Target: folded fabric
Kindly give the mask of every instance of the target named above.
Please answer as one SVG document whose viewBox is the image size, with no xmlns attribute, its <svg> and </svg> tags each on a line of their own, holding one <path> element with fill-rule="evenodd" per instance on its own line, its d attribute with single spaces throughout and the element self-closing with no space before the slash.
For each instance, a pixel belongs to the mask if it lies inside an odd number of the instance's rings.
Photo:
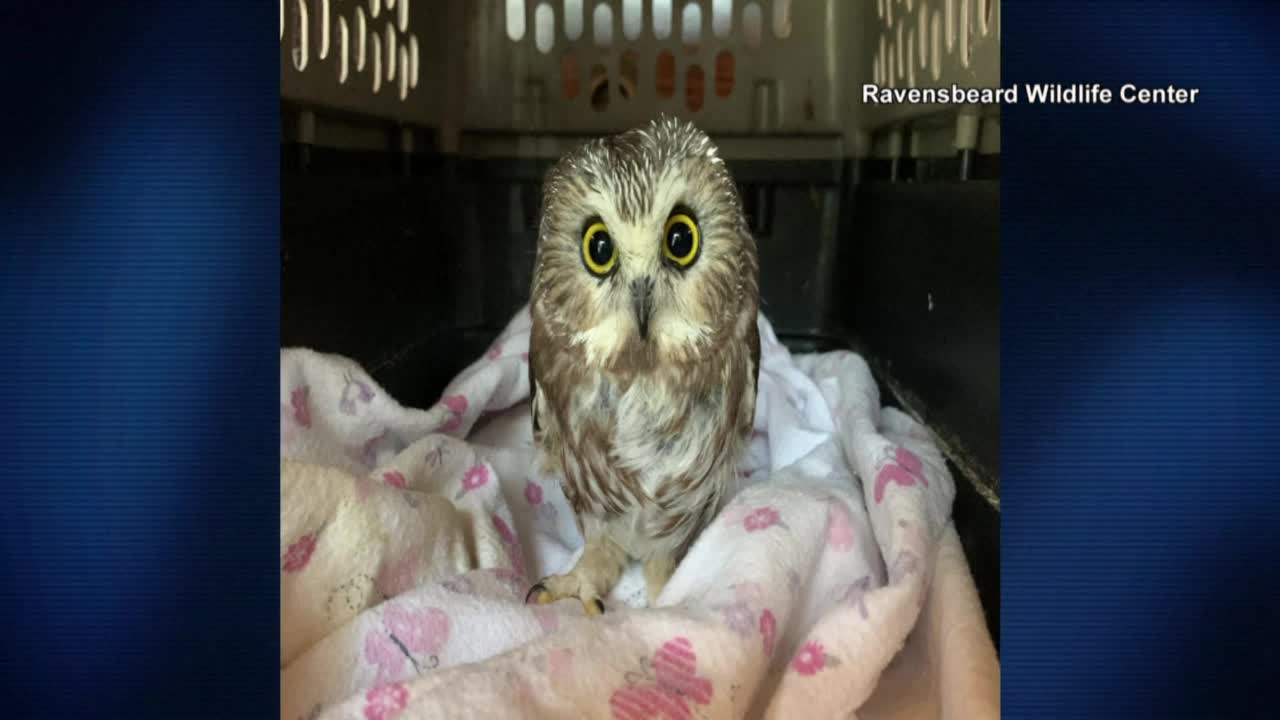
<svg viewBox="0 0 1280 720">
<path fill-rule="evenodd" d="M 876 386 L 862 358 L 848 352 L 791 357 L 761 317 L 762 355 L 755 432 L 730 501 L 695 543 L 652 608 L 647 608 L 640 569 L 631 567 L 606 602 L 606 615 L 588 620 L 574 601 L 531 607 L 522 602 L 532 580 L 570 567 L 582 542 L 557 480 L 537 471 L 529 421 L 527 359 L 529 314 L 520 311 L 491 348 L 453 381 L 435 406 L 424 410 L 403 408 L 350 359 L 294 348 L 281 353 L 281 712 L 283 718 L 603 717 L 608 718 L 908 717 L 911 708 L 943 708 L 949 717 L 998 717 L 998 666 L 949 517 L 955 487 L 929 431 L 901 412 L 881 407 Z M 876 688 L 889 682 L 900 688 L 888 696 Z"/>
</svg>

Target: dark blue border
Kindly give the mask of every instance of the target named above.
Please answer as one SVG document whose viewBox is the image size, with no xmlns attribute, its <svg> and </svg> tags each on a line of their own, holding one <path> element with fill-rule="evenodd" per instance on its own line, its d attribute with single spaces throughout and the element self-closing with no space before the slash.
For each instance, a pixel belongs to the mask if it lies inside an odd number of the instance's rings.
<svg viewBox="0 0 1280 720">
<path fill-rule="evenodd" d="M 269 717 L 278 715 L 278 212 L 279 196 L 277 6 L 264 2 L 5 3 L 0 15 L 5 100 L 0 202 L 0 354 L 4 423 L 0 545 L 3 549 L 3 716 L 8 717 Z"/>
<path fill-rule="evenodd" d="M 1181 106 L 1012 106 L 1003 110 L 1002 179 L 1002 634 L 1003 708 L 1009 718 L 1238 717 L 1272 706 L 1280 662 L 1280 585 L 1276 573 L 1280 535 L 1280 467 L 1274 447 L 1280 431 L 1280 141 L 1280 86 L 1276 73 L 1280 2 L 1019 2 L 1005 0 L 1003 24 L 1003 82 L 1074 82 L 1199 87 L 1199 103 Z"/>
<path fill-rule="evenodd" d="M 3 608 L 10 620 L 1 663 L 6 716 L 257 717 L 278 714 L 277 482 L 278 140 L 277 9 L 262 2 L 6 3 L 0 12 L 6 103 L 0 197 L 0 356 L 4 380 Z M 1003 17 L 1005 82 L 1174 83 L 1202 88 L 1199 104 L 1188 107 L 1007 107 L 1003 116 L 1003 703 L 1009 717 L 1225 717 L 1257 714 L 1280 669 L 1276 551 L 1280 546 L 1280 478 L 1273 446 L 1280 424 L 1280 254 L 1274 208 L 1280 193 L 1280 86 L 1274 72 L 1280 11 L 1274 2 L 1007 2 Z"/>
</svg>

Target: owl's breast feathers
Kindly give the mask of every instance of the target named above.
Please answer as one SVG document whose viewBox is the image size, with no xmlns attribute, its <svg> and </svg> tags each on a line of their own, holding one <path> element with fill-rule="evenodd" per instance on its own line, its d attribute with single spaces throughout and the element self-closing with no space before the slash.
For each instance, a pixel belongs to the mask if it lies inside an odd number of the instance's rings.
<svg viewBox="0 0 1280 720">
<path fill-rule="evenodd" d="M 677 536 L 683 539 L 707 521 L 732 475 L 752 429 L 759 364 L 759 339 L 753 312 L 750 321 L 737 324 L 735 336 L 705 352 L 657 362 L 643 350 L 620 353 L 606 363 L 592 366 L 583 350 L 552 336 L 535 315 L 530 350 L 530 373 L 535 438 L 552 466 L 562 474 L 564 491 L 578 515 L 620 516 L 640 511 L 645 533 L 656 537 Z"/>
</svg>

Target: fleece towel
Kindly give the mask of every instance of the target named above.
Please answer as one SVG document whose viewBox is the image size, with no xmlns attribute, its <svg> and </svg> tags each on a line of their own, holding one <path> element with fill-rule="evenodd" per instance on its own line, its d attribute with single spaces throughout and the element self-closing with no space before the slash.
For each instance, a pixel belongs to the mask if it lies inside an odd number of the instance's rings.
<svg viewBox="0 0 1280 720">
<path fill-rule="evenodd" d="M 754 434 L 728 505 L 699 537 L 652 608 L 647 606 L 640 568 L 631 567 L 606 602 L 605 616 L 588 619 L 574 600 L 530 608 L 522 600 L 536 578 L 570 568 L 583 542 L 555 477 L 542 476 L 534 456 L 528 407 L 527 351 L 530 320 L 527 308 L 518 313 L 488 351 L 454 380 L 433 408 L 403 408 L 350 359 L 294 348 L 281 353 L 281 718 L 505 718 L 998 717 L 998 666 L 949 517 L 955 487 L 930 432 L 902 412 L 880 406 L 876 386 L 863 359 L 849 352 L 791 357 L 761 316 L 762 359 Z"/>
</svg>

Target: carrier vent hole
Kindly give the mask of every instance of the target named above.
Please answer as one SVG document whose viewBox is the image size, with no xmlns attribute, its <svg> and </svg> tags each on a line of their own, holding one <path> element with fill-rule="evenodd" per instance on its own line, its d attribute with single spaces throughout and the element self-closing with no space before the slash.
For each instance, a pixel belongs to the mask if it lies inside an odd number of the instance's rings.
<svg viewBox="0 0 1280 720">
<path fill-rule="evenodd" d="M 513 41 L 519 41 L 524 38 L 526 21 L 525 14 L 525 0 L 506 0 L 506 32 L 509 39 Z M 378 0 L 374 0 L 371 4 L 372 15 L 376 18 L 378 13 L 375 7 Z"/>
<path fill-rule="evenodd" d="M 726 38 L 730 33 L 732 24 L 733 6 L 733 0 L 712 0 L 712 29 L 716 38 Z"/>
<path fill-rule="evenodd" d="M 329 0 L 318 0 L 314 28 L 315 35 L 318 39 L 318 59 L 323 60 L 328 57 L 330 49 L 330 36 L 329 32 L 330 4 Z"/>
<path fill-rule="evenodd" d="M 735 80 L 735 58 L 731 51 L 723 50 L 717 54 L 715 62 L 715 92 L 718 97 L 725 98 L 732 94 Z"/>
<path fill-rule="evenodd" d="M 791 0 L 774 0 L 773 7 L 773 31 L 776 38 L 784 39 L 790 36 L 791 32 Z"/>
<path fill-rule="evenodd" d="M 349 34 L 349 27 L 346 18 L 339 16 L 337 24 L 337 37 L 338 49 L 337 66 L 338 80 L 339 84 L 345 84 L 349 75 L 349 47 L 350 43 Z"/>
<path fill-rule="evenodd" d="M 304 71 L 308 65 L 309 55 L 309 31 L 308 12 L 304 0 L 294 0 L 291 6 L 291 54 L 294 67 L 299 71 Z"/>
<path fill-rule="evenodd" d="M 619 77 L 618 94 L 622 99 L 628 100 L 635 96 L 638 89 L 638 65 L 639 61 L 638 54 L 633 50 L 628 50 L 621 56 Z"/>
<path fill-rule="evenodd" d="M 686 75 L 686 105 L 690 112 L 698 112 L 702 109 L 704 101 L 704 90 L 705 78 L 703 69 L 698 65 L 693 65 L 688 68 Z"/>
<path fill-rule="evenodd" d="M 416 35 L 410 35 L 408 40 L 409 50 L 410 88 L 416 88 L 419 80 L 419 64 L 420 66 L 419 44 Z M 407 3 L 409 0 L 401 0 L 401 2 Z"/>
<path fill-rule="evenodd" d="M 408 28 L 410 7 L 410 0 L 399 0 L 399 4 L 396 8 L 397 12 L 397 26 L 401 32 L 407 32 Z"/>
<path fill-rule="evenodd" d="M 397 63 L 398 52 L 397 51 L 398 39 L 393 24 L 389 23 L 385 26 L 385 36 L 384 43 L 386 50 L 385 62 L 387 73 L 386 81 L 390 83 L 396 79 Z"/>
<path fill-rule="evenodd" d="M 608 77 L 606 68 L 602 64 L 597 64 L 592 68 L 591 75 L 591 86 L 590 100 L 592 108 L 597 112 L 601 112 L 607 109 L 609 104 L 609 96 Z"/>
<path fill-rule="evenodd" d="M 582 0 L 564 0 L 562 16 L 562 22 L 564 27 L 566 38 L 571 41 L 575 41 L 581 37 L 583 30 L 583 4 Z"/>
<path fill-rule="evenodd" d="M 535 45 L 539 52 L 545 54 L 550 52 L 554 46 L 555 32 L 555 24 L 554 11 L 548 3 L 544 2 L 536 6 L 534 18 Z"/>
<path fill-rule="evenodd" d="M 681 37 L 684 44 L 691 48 L 696 47 L 701 42 L 702 26 L 701 7 L 691 2 L 685 5 L 681 17 Z"/>
<path fill-rule="evenodd" d="M 365 12 L 363 7 L 357 7 L 355 14 L 355 25 L 354 29 L 355 47 L 355 63 L 357 72 L 363 72 L 367 61 L 368 25 Z"/>
<path fill-rule="evenodd" d="M 750 2 L 744 7 L 742 15 L 742 24 L 744 41 L 748 48 L 759 48 L 762 40 L 763 20 L 763 12 L 758 2 Z"/>
<path fill-rule="evenodd" d="M 611 47 L 613 39 L 613 20 L 612 9 L 604 3 L 599 3 L 593 13 L 593 40 L 598 47 Z"/>
<path fill-rule="evenodd" d="M 919 40 L 919 63 L 922 68 L 927 68 L 928 40 L 928 14 L 926 6 L 922 3 L 917 14 L 917 32 Z"/>
<path fill-rule="evenodd" d="M 933 79 L 936 81 L 940 79 L 942 70 L 942 37 L 943 33 L 942 20 L 942 15 L 940 11 L 935 10 L 932 17 L 931 22 L 932 26 L 930 35 L 931 45 L 929 66 Z"/>
<path fill-rule="evenodd" d="M 655 87 L 658 97 L 668 99 L 674 96 L 675 88 L 675 75 L 676 69 L 674 56 L 669 50 L 664 50 L 657 57 L 655 76 Z"/>
<path fill-rule="evenodd" d="M 653 28 L 654 36 L 661 40 L 670 37 L 672 26 L 672 4 L 671 0 L 653 0 L 651 7 L 652 16 L 651 21 Z"/>
<path fill-rule="evenodd" d="M 643 26 L 643 4 L 641 0 L 623 0 L 622 9 L 622 21 L 624 37 L 629 41 L 634 41 L 640 36 Z"/>
<path fill-rule="evenodd" d="M 580 86 L 579 68 L 576 56 L 571 53 L 565 53 L 561 58 L 561 88 L 562 96 L 567 99 L 572 99 L 578 97 Z"/>
</svg>

